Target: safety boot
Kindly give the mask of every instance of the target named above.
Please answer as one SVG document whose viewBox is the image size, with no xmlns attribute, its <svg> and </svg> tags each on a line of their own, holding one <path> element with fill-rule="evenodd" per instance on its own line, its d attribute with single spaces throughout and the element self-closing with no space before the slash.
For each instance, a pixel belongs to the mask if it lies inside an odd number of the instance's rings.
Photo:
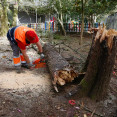
<svg viewBox="0 0 117 117">
<path fill-rule="evenodd" d="M 16 73 L 19 73 L 17 74 L 24 72 L 21 70 L 21 66 L 15 66 Z"/>
</svg>

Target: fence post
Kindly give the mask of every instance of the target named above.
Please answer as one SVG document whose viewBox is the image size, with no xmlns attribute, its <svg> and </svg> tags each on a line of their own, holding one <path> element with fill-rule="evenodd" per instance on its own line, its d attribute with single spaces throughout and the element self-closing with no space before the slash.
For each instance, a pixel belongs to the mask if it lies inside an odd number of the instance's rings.
<svg viewBox="0 0 117 117">
<path fill-rule="evenodd" d="M 77 26 L 78 24 L 76 22 L 76 33 L 77 31 Z"/>
<path fill-rule="evenodd" d="M 90 22 L 89 24 L 88 31 L 90 28 Z"/>
<path fill-rule="evenodd" d="M 51 31 L 53 31 L 53 23 L 51 21 L 50 24 Z"/>
<path fill-rule="evenodd" d="M 70 22 L 69 24 L 69 33 L 70 31 Z"/>
<path fill-rule="evenodd" d="M 81 23 L 79 23 L 79 33 L 81 30 Z"/>
<path fill-rule="evenodd" d="M 87 30 L 85 31 L 88 31 L 88 22 L 87 25 L 87 29 L 86 27 Z"/>
<path fill-rule="evenodd" d="M 98 23 L 96 23 L 96 29 L 98 27 Z"/>
<path fill-rule="evenodd" d="M 105 26 L 104 22 L 103 24 L 103 28 Z"/>
<path fill-rule="evenodd" d="M 58 31 L 60 31 L 60 24 L 58 24 Z"/>
<path fill-rule="evenodd" d="M 54 30 L 54 20 L 53 22 L 53 32 Z"/>
<path fill-rule="evenodd" d="M 46 30 L 46 21 L 45 23 L 45 32 Z"/>
<path fill-rule="evenodd" d="M 86 23 L 84 23 L 84 31 L 86 31 Z"/>
<path fill-rule="evenodd" d="M 50 30 L 50 21 L 49 23 L 49 32 Z"/>
<path fill-rule="evenodd" d="M 67 33 L 67 23 L 64 23 L 64 26 Z"/>
<path fill-rule="evenodd" d="M 100 27 L 100 22 L 99 25 Z"/>
<path fill-rule="evenodd" d="M 75 33 L 75 25 L 77 24 L 73 23 L 73 28 Z"/>
</svg>

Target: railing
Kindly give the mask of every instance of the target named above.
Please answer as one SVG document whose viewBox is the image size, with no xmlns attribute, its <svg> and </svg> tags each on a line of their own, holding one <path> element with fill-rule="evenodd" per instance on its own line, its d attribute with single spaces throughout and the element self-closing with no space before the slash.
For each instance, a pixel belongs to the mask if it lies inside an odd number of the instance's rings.
<svg viewBox="0 0 117 117">
<path fill-rule="evenodd" d="M 81 23 L 64 23 L 64 27 L 67 33 L 68 32 L 81 32 Z M 87 32 L 91 27 L 91 23 L 84 23 L 84 32 Z M 95 23 L 94 26 L 96 29 L 99 25 L 100 27 L 100 23 Z M 60 31 L 60 26 L 58 24 L 58 31 Z"/>
<path fill-rule="evenodd" d="M 34 23 L 27 24 L 27 26 L 36 30 L 37 31 L 41 30 L 42 31 L 47 31 L 47 30 L 55 32 L 58 31 L 60 31 L 60 25 L 56 25 L 56 23 L 54 22 L 47 22 L 43 23 L 36 23 L 38 24 Z M 64 23 L 64 27 L 67 33 L 68 32 L 81 32 L 81 23 Z M 87 32 L 91 27 L 91 23 L 84 23 L 84 32 Z M 99 23 L 94 23 L 94 27 L 96 28 L 102 24 Z"/>
<path fill-rule="evenodd" d="M 38 24 L 34 23 L 27 24 L 27 26 L 36 30 L 37 31 L 41 30 L 45 31 L 49 30 L 50 31 L 55 31 L 55 23 L 53 22 L 47 22 L 43 23 L 36 23 Z"/>
</svg>

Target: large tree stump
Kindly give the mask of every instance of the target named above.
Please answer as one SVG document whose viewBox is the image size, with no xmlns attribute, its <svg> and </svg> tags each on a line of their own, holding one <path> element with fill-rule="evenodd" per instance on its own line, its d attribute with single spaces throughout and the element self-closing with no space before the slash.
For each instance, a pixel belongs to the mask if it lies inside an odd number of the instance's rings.
<svg viewBox="0 0 117 117">
<path fill-rule="evenodd" d="M 111 79 L 111 75 L 113 70 L 113 67 L 115 62 L 117 41 L 117 33 L 116 31 L 112 29 L 110 30 L 106 30 L 104 26 L 104 28 L 99 27 L 99 29 L 96 35 L 94 40 L 93 41 L 92 46 L 90 50 L 89 55 L 87 59 L 88 59 L 86 63 L 85 69 L 82 69 L 86 71 L 86 73 L 84 77 L 78 85 L 78 87 L 68 93 L 71 95 L 77 94 L 81 96 L 89 96 L 94 99 L 96 100 L 100 100 L 104 98 L 106 96 L 108 87 Z"/>
<path fill-rule="evenodd" d="M 55 48 L 55 47 L 49 44 L 45 44 L 43 47 L 44 53 L 46 57 L 48 67 L 52 77 L 52 82 L 56 91 L 58 92 L 58 90 L 56 84 L 58 84 L 62 86 L 63 85 L 64 85 L 68 82 L 72 82 L 77 76 L 78 75 L 70 65 L 65 59 L 65 58 L 62 57 Z"/>
</svg>

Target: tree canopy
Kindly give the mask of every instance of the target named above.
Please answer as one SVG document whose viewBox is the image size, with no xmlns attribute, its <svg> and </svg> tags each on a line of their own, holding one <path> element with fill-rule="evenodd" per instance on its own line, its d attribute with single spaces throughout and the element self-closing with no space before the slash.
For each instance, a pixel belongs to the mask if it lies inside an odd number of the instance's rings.
<svg viewBox="0 0 117 117">
<path fill-rule="evenodd" d="M 71 20 L 75 20 L 79 22 L 83 21 L 84 22 L 86 18 L 88 20 L 86 21 L 94 22 L 94 16 L 96 17 L 98 21 L 104 17 L 105 15 L 109 15 L 115 12 L 116 12 L 117 2 L 117 0 L 24 0 L 17 0 L 18 2 L 18 10 L 22 10 L 28 13 L 33 13 L 37 12 L 38 15 L 42 14 L 49 15 L 53 15 L 57 20 L 60 24 L 62 28 L 60 29 L 64 30 L 64 28 L 63 23 Z M 11 6 L 15 4 L 14 0 L 1 0 L 0 3 L 0 9 L 6 8 L 4 11 L 3 9 L 3 13 L 1 12 L 1 17 L 0 21 L 4 21 L 2 19 L 2 14 L 11 14 L 8 16 L 12 15 L 14 11 L 9 11 L 9 6 Z M 8 19 L 11 23 L 13 21 L 8 18 Z M 82 12 L 84 15 L 82 18 Z M 6 5 L 8 7 L 5 7 Z M 5 12 L 7 12 L 8 13 L 4 13 Z M 13 15 L 16 16 L 16 15 L 17 14 Z M 66 32 L 64 31 L 63 31 L 64 33 Z M 82 11 L 83 9 L 83 12 Z M 6 18 L 6 15 L 5 16 Z"/>
</svg>

